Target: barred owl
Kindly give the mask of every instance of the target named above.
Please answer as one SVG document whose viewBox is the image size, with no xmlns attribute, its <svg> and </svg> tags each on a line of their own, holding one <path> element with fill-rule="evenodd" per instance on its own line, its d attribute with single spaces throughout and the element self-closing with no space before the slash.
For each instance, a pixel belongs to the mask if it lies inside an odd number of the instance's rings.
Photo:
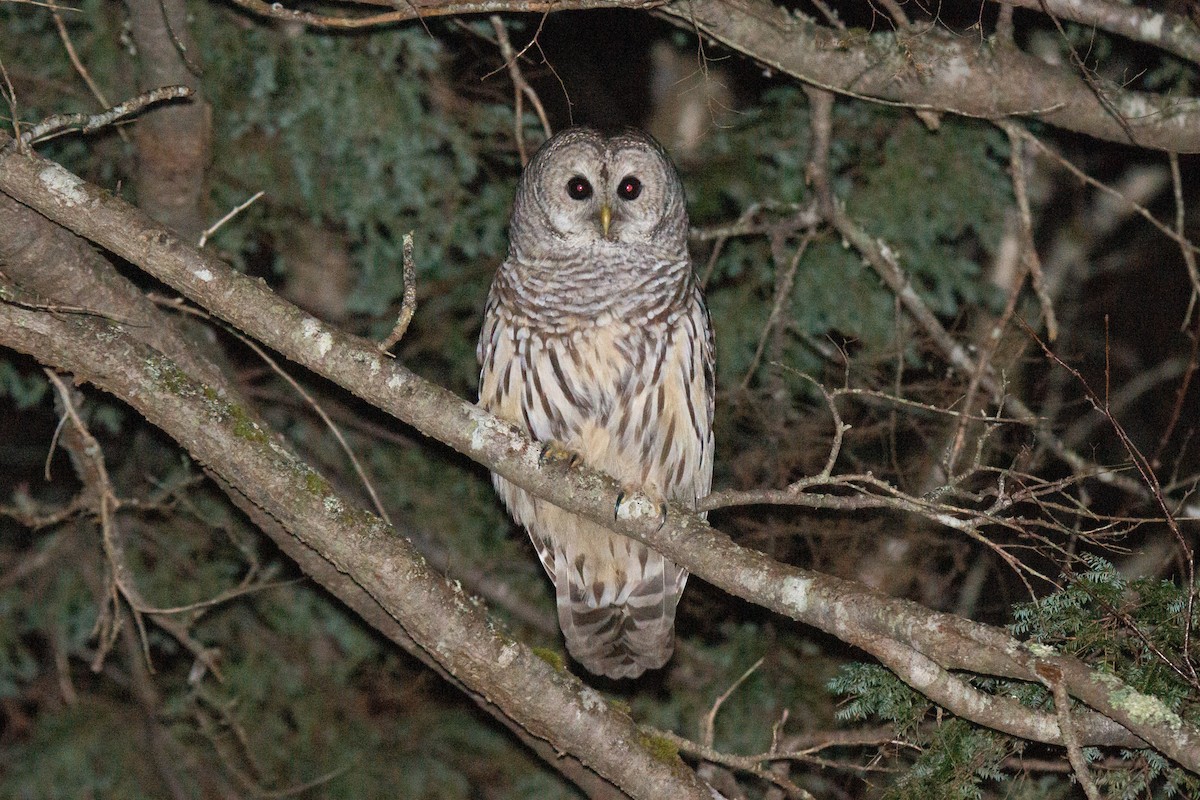
<svg viewBox="0 0 1200 800">
<path fill-rule="evenodd" d="M 710 490 L 713 461 L 713 341 L 709 318 L 686 251 L 687 219 L 681 180 L 662 149 L 649 136 L 631 131 L 608 138 L 588 128 L 572 128 L 547 141 L 528 164 L 519 182 L 510 224 L 510 249 L 491 286 L 477 353 L 481 366 L 480 405 L 525 429 L 532 438 L 615 476 L 629 491 L 640 490 L 656 501 L 672 500 L 691 507 Z M 555 587 L 559 621 L 570 654 L 588 670 L 613 678 L 634 677 L 665 664 L 673 651 L 675 610 L 688 573 L 650 548 L 562 510 L 493 475 L 496 489 L 515 520 L 526 528 Z"/>
</svg>

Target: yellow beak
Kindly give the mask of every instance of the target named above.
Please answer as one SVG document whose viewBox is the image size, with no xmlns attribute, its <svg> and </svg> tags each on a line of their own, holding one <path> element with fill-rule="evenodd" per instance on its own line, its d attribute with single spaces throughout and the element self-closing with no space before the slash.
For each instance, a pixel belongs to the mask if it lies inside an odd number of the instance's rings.
<svg viewBox="0 0 1200 800">
<path fill-rule="evenodd" d="M 604 238 L 608 238 L 611 221 L 611 209 L 609 205 L 605 204 L 600 207 L 600 221 Z"/>
</svg>

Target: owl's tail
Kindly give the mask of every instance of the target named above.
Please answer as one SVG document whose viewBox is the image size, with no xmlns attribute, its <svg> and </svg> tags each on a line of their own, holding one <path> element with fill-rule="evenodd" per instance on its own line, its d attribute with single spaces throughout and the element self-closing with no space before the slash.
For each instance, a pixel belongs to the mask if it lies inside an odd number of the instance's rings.
<svg viewBox="0 0 1200 800">
<path fill-rule="evenodd" d="M 673 653 L 675 610 L 687 578 L 686 572 L 654 551 L 637 542 L 629 542 L 633 563 L 641 567 L 638 575 L 624 574 L 624 582 L 600 580 L 583 560 L 563 551 L 556 553 L 554 579 L 559 620 L 570 655 L 590 671 L 611 678 L 635 678 L 648 669 L 661 668 Z"/>
</svg>

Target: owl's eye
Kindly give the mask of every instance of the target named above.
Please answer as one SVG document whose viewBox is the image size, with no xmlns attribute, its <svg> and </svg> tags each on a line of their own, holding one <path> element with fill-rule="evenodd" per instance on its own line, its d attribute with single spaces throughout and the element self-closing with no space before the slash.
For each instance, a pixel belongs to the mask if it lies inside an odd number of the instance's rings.
<svg viewBox="0 0 1200 800">
<path fill-rule="evenodd" d="M 575 200 L 584 200 L 592 196 L 593 190 L 591 185 L 586 178 L 577 175 L 569 179 L 567 186 L 567 192 L 570 197 Z"/>
<path fill-rule="evenodd" d="M 631 175 L 625 177 L 620 183 L 617 190 L 618 196 L 627 201 L 635 200 L 640 194 L 642 189 L 642 183 L 635 177 Z"/>
</svg>

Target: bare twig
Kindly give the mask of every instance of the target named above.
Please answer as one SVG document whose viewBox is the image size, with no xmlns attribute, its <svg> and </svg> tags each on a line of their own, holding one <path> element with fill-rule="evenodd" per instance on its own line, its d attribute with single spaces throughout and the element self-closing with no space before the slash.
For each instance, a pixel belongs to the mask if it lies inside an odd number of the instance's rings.
<svg viewBox="0 0 1200 800">
<path fill-rule="evenodd" d="M 786 755 L 775 759 L 769 759 L 759 756 L 741 756 L 722 753 L 716 750 L 709 744 L 696 743 L 670 731 L 652 728 L 648 728 L 647 732 L 654 736 L 667 740 L 681 751 L 709 762 L 753 775 L 762 780 L 780 787 L 791 797 L 806 800 L 814 800 L 812 795 L 791 781 L 763 767 L 763 762 L 769 760 L 787 760 Z"/>
<path fill-rule="evenodd" d="M 1175 390 L 1175 399 L 1170 416 L 1160 435 L 1158 444 L 1149 462 L 1156 471 L 1161 463 L 1161 459 L 1177 427 L 1185 409 L 1185 401 L 1192 382 L 1200 366 L 1200 319 L 1194 323 L 1194 329 L 1188 332 L 1188 336 L 1191 341 L 1191 351 L 1182 370 L 1183 376 Z M 1153 378 L 1158 370 L 1150 370 L 1137 377 L 1142 378 Z M 1138 381 L 1134 379 L 1126 388 L 1137 385 Z"/>
<path fill-rule="evenodd" d="M 1101 800 L 1101 796 L 1091 776 L 1070 715 L 1071 700 L 1061 672 L 1048 664 L 1038 669 L 1038 678 L 1052 691 L 1061 734 L 1074 774 L 1089 800 Z"/>
<path fill-rule="evenodd" d="M 1031 280 L 1031 284 L 1040 303 L 1047 331 L 1047 336 L 1050 342 L 1057 341 L 1058 325 L 1052 301 L 1047 291 L 1040 259 L 1037 253 L 1034 238 L 1034 228 L 1026 184 L 1024 156 L 1021 133 L 1022 129 L 1017 123 L 1002 120 L 999 124 L 1008 136 L 1010 144 L 1010 168 L 1015 197 L 1020 216 L 1023 238 L 1022 252 Z"/>
<path fill-rule="evenodd" d="M 108 313 L 90 308 L 79 306 L 64 305 L 55 303 L 34 302 L 16 298 L 0 298 L 0 301 L 29 310 L 35 310 L 58 314 L 76 314 L 94 317 L 125 325 L 137 325 L 133 320 L 114 316 Z"/>
<path fill-rule="evenodd" d="M 872 237 L 847 216 L 841 202 L 834 196 L 825 158 L 828 152 L 832 119 L 832 94 L 823 90 L 805 87 L 813 108 L 812 123 L 812 143 L 809 172 L 825 215 L 847 242 L 862 254 L 868 263 L 897 297 L 908 314 L 933 342 L 952 367 L 968 377 L 980 370 L 979 384 L 990 394 L 993 403 L 1007 406 L 1018 418 L 1031 427 L 1040 440 L 1079 475 L 1089 475 L 1137 496 L 1148 497 L 1146 486 L 1113 470 L 1098 466 L 1067 447 L 1044 419 L 1029 408 L 1020 398 L 1008 395 L 1000 379 L 988 365 L 981 367 L 964 346 L 951 335 L 916 291 L 890 246 Z"/>
<path fill-rule="evenodd" d="M 227 330 L 250 348 L 277 374 L 281 377 L 310 405 L 333 435 L 350 461 L 361 483 L 367 492 L 379 516 L 391 526 L 392 521 L 374 485 L 362 464 L 346 440 L 339 427 L 312 396 L 272 358 L 252 340 L 231 327 L 225 326 Z"/>
<path fill-rule="evenodd" d="M 72 129 L 87 133 L 110 125 L 124 118 L 138 113 L 150 105 L 171 100 L 193 96 L 193 90 L 183 86 L 164 86 L 143 93 L 96 114 L 77 113 L 51 116 L 32 126 L 16 139 L 6 145 L 5 149 L 16 147 L 23 150 L 32 144 L 64 133 Z"/>
<path fill-rule="evenodd" d="M 969 413 L 977 406 L 979 392 L 984 376 L 993 370 L 993 359 L 1003 339 L 1004 330 L 1015 311 L 1023 282 L 1020 278 L 1012 282 L 1005 307 L 997 319 L 984 322 L 985 333 L 977 349 L 978 353 L 974 370 L 970 373 L 966 393 L 960 405 Z M 953 433 L 943 455 L 944 474 L 941 479 L 951 484 L 958 480 L 958 460 L 967 444 L 968 428 L 974 421 L 994 425 L 1000 421 L 1001 411 L 1001 402 L 990 396 L 997 408 L 995 417 L 981 420 L 973 418 L 974 414 L 964 413 L 956 419 Z M 929 482 L 925 482 L 924 488 L 932 488 Z"/>
<path fill-rule="evenodd" d="M 379 344 L 379 349 L 386 353 L 400 341 L 407 331 L 414 317 L 417 303 L 416 298 L 416 273 L 414 261 L 414 254 L 413 233 L 409 232 L 403 236 L 402 247 L 403 292 L 401 307 L 398 318 L 393 330 L 385 340 Z"/>
<path fill-rule="evenodd" d="M 743 391 L 747 389 L 757 370 L 767 343 L 772 333 L 780 323 L 785 305 L 790 301 L 796 273 L 800 262 L 814 236 L 811 232 L 803 238 L 797 247 L 790 262 L 784 270 L 777 275 L 775 298 L 770 312 L 740 387 Z M 776 263 L 777 271 L 781 264 Z"/>
<path fill-rule="evenodd" d="M 212 235 L 235 216 L 250 206 L 265 194 L 265 190 L 260 190 L 245 201 L 235 207 L 223 216 L 215 223 L 204 231 L 200 237 L 197 246 L 201 248 L 205 247 L 208 239 Z"/>
<path fill-rule="evenodd" d="M 67 445 L 74 457 L 77 470 L 92 495 L 92 501 L 99 521 L 105 554 L 109 565 L 111 586 L 109 596 L 112 603 L 108 617 L 114 626 L 101 640 L 111 642 L 119 629 L 117 621 L 121 612 L 116 603 L 118 595 L 127 603 L 139 631 L 145 661 L 150 664 L 149 644 L 144 628 L 143 615 L 149 615 L 154 622 L 195 655 L 219 680 L 223 680 L 215 659 L 216 652 L 195 641 L 183 624 L 166 615 L 144 600 L 134 581 L 132 571 L 125 557 L 122 539 L 114 518 L 121 504 L 111 486 L 102 449 L 78 414 L 71 392 L 56 373 L 47 369 L 46 374 L 58 393 L 61 411 L 70 421 L 71 427 Z M 105 649 L 101 647 L 92 668 L 97 669 L 102 662 Z"/>
<path fill-rule="evenodd" d="M 762 665 L 764 658 L 760 658 L 753 664 L 722 693 L 715 699 L 709 711 L 705 716 L 703 723 L 702 740 L 707 747 L 712 747 L 714 742 L 714 730 L 716 717 L 722 705 L 735 691 L 743 683 Z"/>
<path fill-rule="evenodd" d="M 341 430 L 310 393 L 306 392 L 303 386 L 284 369 L 250 338 L 243 336 L 231 327 L 225 327 L 228 331 L 237 337 L 261 359 L 297 393 L 311 406 L 332 434 L 354 468 L 354 474 L 359 476 L 359 480 L 371 498 L 371 502 L 379 514 L 379 518 L 390 525 L 391 518 L 366 470 L 343 435 Z"/>
<path fill-rule="evenodd" d="M 5 101 L 9 109 L 9 116 L 15 137 L 14 142 L 19 141 L 21 136 L 21 124 L 16 91 L 12 83 L 6 67 L 0 58 L 0 76 L 3 80 L 3 86 L 0 90 L 0 95 Z"/>
<path fill-rule="evenodd" d="M 1126 409 L 1149 392 L 1158 389 L 1159 385 L 1196 369 L 1195 361 L 1179 358 L 1170 358 L 1140 372 L 1109 396 L 1107 402 L 1109 411 L 1119 419 Z M 1096 412 L 1079 417 L 1063 432 L 1063 442 L 1070 447 L 1078 447 L 1083 445 L 1096 429 L 1107 422 L 1102 414 Z M 1165 439 L 1160 439 L 1159 452 L 1165 445 Z M 1188 381 L 1185 377 L 1180 386 L 1186 388 Z M 1164 433 L 1170 434 L 1172 426 L 1168 425 Z M 1157 468 L 1156 459 L 1151 459 L 1152 464 Z"/>
<path fill-rule="evenodd" d="M 233 327 L 217 321 L 225 330 L 248 347 L 279 376 L 311 407 L 334 436 L 339 445 L 348 458 L 380 517 L 390 525 L 391 519 L 365 469 L 343 435 L 339 427 L 316 400 L 261 347 L 253 340 L 245 336 Z M 181 299 L 162 299 L 154 298 L 175 309 L 211 321 L 212 317 L 204 311 L 190 307 Z M 406 240 L 411 246 L 411 240 L 406 236 Z"/>
<path fill-rule="evenodd" d="M 1061 20 L 1056 16 L 1048 11 L 1047 0 L 1037 0 L 1057 30 L 1060 40 L 1066 48 L 1072 62 L 1097 102 L 1124 133 L 1129 143 L 1136 144 L 1137 139 L 1132 127 L 1131 121 L 1109 96 L 1109 88 L 1102 83 L 1096 71 L 1087 65 L 1069 36 Z"/>
<path fill-rule="evenodd" d="M 1197 591 L 1195 565 L 1192 548 L 1179 526 L 1177 517 L 1168 505 L 1155 471 L 1113 414 L 1105 401 L 1097 395 L 1079 371 L 1067 364 L 1025 325 L 1026 333 L 1040 346 L 1048 360 L 1070 373 L 1084 391 L 1089 403 L 1106 418 L 1131 460 L 1150 496 L 1163 514 L 1163 519 L 1175 540 L 1178 550 L 1178 560 L 1185 576 L 1185 584 L 1188 588 L 1187 599 L 1183 615 L 1183 640 L 1180 650 L 1182 662 L 1177 664 L 1160 654 L 1161 659 L 1182 678 L 1200 691 L 1200 678 L 1192 661 L 1190 643 L 1195 623 L 1193 612 Z"/>
<path fill-rule="evenodd" d="M 552 130 L 546 112 L 536 92 L 526 80 L 520 68 L 519 60 L 525 51 L 515 52 L 502 19 L 497 15 L 491 15 L 489 19 L 497 38 L 500 50 L 514 87 L 514 133 L 522 166 L 527 165 L 529 156 L 524 139 L 523 102 L 526 97 L 534 109 L 542 126 L 545 138 L 551 138 Z M 533 45 L 532 41 L 525 49 Z"/>
<path fill-rule="evenodd" d="M 199 731 L 210 743 L 225 771 L 246 791 L 256 798 L 284 798 L 296 796 L 327 783 L 350 770 L 360 761 L 360 757 L 352 756 L 345 764 L 308 781 L 276 789 L 264 786 L 261 778 L 267 771 L 259 762 L 255 748 L 241 722 L 234 713 L 233 704 L 214 697 L 197 687 L 192 696 L 192 714 L 196 720 Z M 226 742 L 225 731 L 232 732 L 238 750 L 234 753 Z M 211 718 L 205 707 L 215 710 L 219 717 L 219 723 Z M 239 757 L 245 762 L 245 769 L 237 763 Z"/>
<path fill-rule="evenodd" d="M 1197 266 L 1196 248 L 1185 244 L 1188 240 L 1185 234 L 1186 212 L 1178 154 L 1173 152 L 1168 154 L 1175 205 L 1175 230 L 1192 288 L 1192 293 L 1188 307 L 1188 311 L 1181 325 L 1184 330 L 1188 328 L 1198 300 L 1200 300 L 1200 270 Z"/>
<path fill-rule="evenodd" d="M 1144 206 L 1132 200 L 1126 195 L 1089 175 L 1023 127 L 1019 126 L 1012 129 L 1023 138 L 1032 143 L 1042 152 L 1058 163 L 1081 182 L 1111 196 L 1123 205 L 1127 205 L 1168 238 L 1177 243 L 1180 247 L 1193 253 L 1200 252 L 1200 248 L 1181 233 L 1157 218 Z"/>
<path fill-rule="evenodd" d="M 811 376 L 794 370 L 784 365 L 778 365 L 811 384 L 820 392 L 825 400 L 833 421 L 833 432 L 828 455 L 824 466 L 820 472 L 810 479 L 818 483 L 833 479 L 833 469 L 839 457 L 845 433 L 852 427 L 844 423 L 835 401 L 836 396 L 842 394 L 850 394 L 853 390 L 842 390 L 831 394 L 824 385 Z M 789 489 L 795 488 L 797 484 L 793 484 Z"/>
<path fill-rule="evenodd" d="M 102 108 L 107 108 L 111 105 L 102 91 L 96 83 L 76 52 L 68 31 L 60 13 L 60 9 L 52 0 L 47 4 L 51 11 L 53 19 L 61 40 L 72 64 Z M 129 137 L 123 128 L 117 127 L 117 133 L 125 142 L 129 143 Z"/>
</svg>

